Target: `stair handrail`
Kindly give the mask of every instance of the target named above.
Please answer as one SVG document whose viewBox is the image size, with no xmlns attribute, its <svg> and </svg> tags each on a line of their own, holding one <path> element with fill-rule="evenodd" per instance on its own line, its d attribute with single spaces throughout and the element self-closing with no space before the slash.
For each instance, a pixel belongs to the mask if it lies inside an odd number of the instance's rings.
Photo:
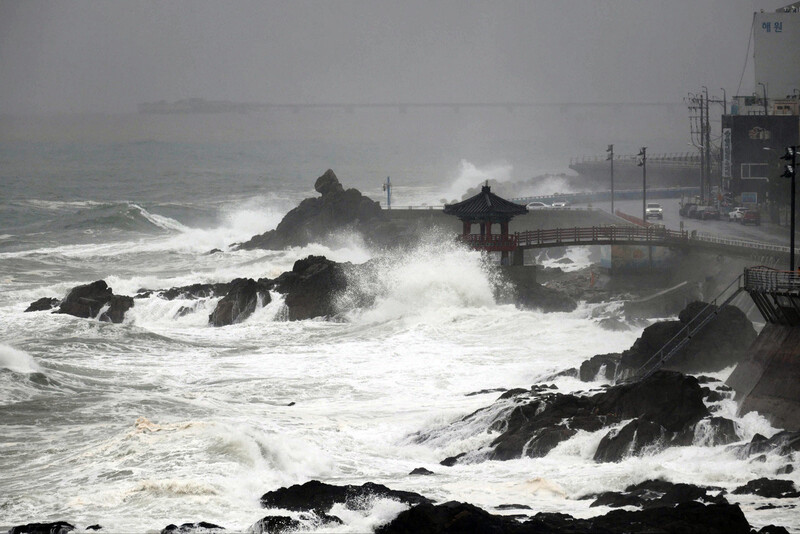
<svg viewBox="0 0 800 534">
<path fill-rule="evenodd" d="M 636 370 L 630 379 L 631 381 L 640 380 L 648 377 L 665 363 L 687 342 L 714 317 L 718 314 L 720 310 L 737 296 L 744 289 L 741 283 L 744 273 L 738 276 L 698 313 L 680 330 L 669 340 L 649 359 Z M 737 290 L 730 296 L 718 307 L 716 307 L 717 301 L 735 284 L 737 284 Z M 680 338 L 674 347 L 664 356 L 665 349 L 678 338 Z M 655 361 L 653 368 L 642 373 L 644 369 L 651 365 Z M 696 321 L 699 321 L 695 328 L 688 332 L 693 326 Z M 712 309 L 711 313 L 705 314 L 708 309 Z"/>
</svg>

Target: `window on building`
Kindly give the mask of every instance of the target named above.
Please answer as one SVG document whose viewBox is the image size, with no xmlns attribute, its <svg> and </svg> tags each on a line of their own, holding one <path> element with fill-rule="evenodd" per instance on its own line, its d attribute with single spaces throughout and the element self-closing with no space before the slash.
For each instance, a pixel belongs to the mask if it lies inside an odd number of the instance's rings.
<svg viewBox="0 0 800 534">
<path fill-rule="evenodd" d="M 741 179 L 767 179 L 768 169 L 768 165 L 764 163 L 741 163 L 741 173 L 740 175 Z"/>
</svg>

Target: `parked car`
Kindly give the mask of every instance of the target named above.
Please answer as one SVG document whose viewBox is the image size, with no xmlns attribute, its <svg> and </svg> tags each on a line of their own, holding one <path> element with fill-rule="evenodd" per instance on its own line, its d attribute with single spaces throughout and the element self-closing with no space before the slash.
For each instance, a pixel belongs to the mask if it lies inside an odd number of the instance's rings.
<svg viewBox="0 0 800 534">
<path fill-rule="evenodd" d="M 697 205 L 696 203 L 688 202 L 683 204 L 682 204 L 679 210 L 679 215 L 684 216 L 690 216 L 689 214 L 689 210 Z"/>
<path fill-rule="evenodd" d="M 744 207 L 734 207 L 728 214 L 728 222 L 741 222 L 741 219 L 744 213 L 748 211 L 748 209 Z"/>
<path fill-rule="evenodd" d="M 715 207 L 711 206 L 706 206 L 703 210 L 701 214 L 701 219 L 704 220 L 714 219 L 719 220 L 720 218 L 720 214 L 719 210 Z"/>
<path fill-rule="evenodd" d="M 534 202 L 527 203 L 526 208 L 530 210 L 533 209 L 540 209 L 549 208 L 550 206 L 544 202 L 534 201 Z"/>
<path fill-rule="evenodd" d="M 692 205 L 687 211 L 687 216 L 691 218 L 702 219 L 702 213 L 706 206 L 698 205 Z"/>
<path fill-rule="evenodd" d="M 655 218 L 663 220 L 663 210 L 659 203 L 647 203 L 645 211 L 645 218 L 647 219 L 651 218 Z"/>
<path fill-rule="evenodd" d="M 741 224 L 749 224 L 760 225 L 760 213 L 756 210 L 747 210 L 743 215 L 741 219 Z"/>
</svg>

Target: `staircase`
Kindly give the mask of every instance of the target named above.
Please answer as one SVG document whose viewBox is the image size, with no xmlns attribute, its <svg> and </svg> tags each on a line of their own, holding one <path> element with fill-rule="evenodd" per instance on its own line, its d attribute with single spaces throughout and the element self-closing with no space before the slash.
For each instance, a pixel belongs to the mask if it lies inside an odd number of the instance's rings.
<svg viewBox="0 0 800 534">
<path fill-rule="evenodd" d="M 635 382 L 645 379 L 657 371 L 690 341 L 696 335 L 717 316 L 722 308 L 730 303 L 745 289 L 742 283 L 743 275 L 739 275 L 674 336 L 645 363 L 630 376 L 621 381 L 625 383 Z M 720 305 L 716 304 L 731 290 L 732 292 Z"/>
</svg>

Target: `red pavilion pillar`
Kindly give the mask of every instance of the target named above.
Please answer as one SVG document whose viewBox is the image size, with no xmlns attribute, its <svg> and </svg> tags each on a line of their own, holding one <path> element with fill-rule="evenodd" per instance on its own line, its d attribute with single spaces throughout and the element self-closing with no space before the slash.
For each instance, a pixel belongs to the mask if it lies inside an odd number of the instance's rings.
<svg viewBox="0 0 800 534">
<path fill-rule="evenodd" d="M 467 220 L 463 220 L 462 231 L 463 235 L 466 236 L 470 235 L 471 231 L 471 222 Z"/>
</svg>

